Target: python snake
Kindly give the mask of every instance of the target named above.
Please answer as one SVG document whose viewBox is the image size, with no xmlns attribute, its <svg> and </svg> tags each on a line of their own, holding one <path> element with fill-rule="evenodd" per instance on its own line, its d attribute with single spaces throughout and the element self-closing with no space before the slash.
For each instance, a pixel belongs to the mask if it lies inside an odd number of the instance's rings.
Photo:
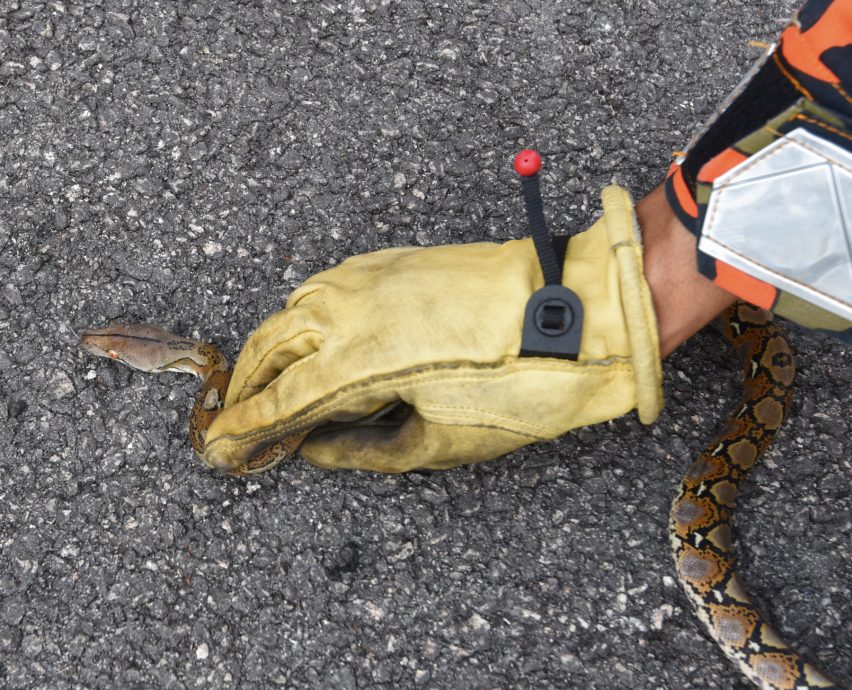
<svg viewBox="0 0 852 690">
<path fill-rule="evenodd" d="M 719 320 L 723 333 L 743 360 L 745 376 L 745 394 L 736 412 L 727 421 L 727 428 L 707 446 L 682 481 L 670 515 L 669 529 L 678 577 L 697 614 L 713 638 L 749 679 L 765 690 L 840 689 L 822 673 L 799 657 L 767 623 L 752 603 L 737 572 L 731 550 L 731 517 L 738 486 L 747 476 L 759 455 L 768 447 L 790 408 L 795 365 L 790 347 L 769 313 L 738 302 Z M 113 359 L 144 372 L 186 372 L 201 377 L 203 384 L 190 415 L 190 441 L 202 460 L 205 434 L 222 405 L 232 373 L 226 358 L 215 346 L 196 340 L 179 337 L 148 323 L 87 330 L 81 334 L 81 346 L 92 354 Z M 306 434 L 284 439 L 228 474 L 240 475 L 264 471 L 296 452 Z"/>
<path fill-rule="evenodd" d="M 224 403 L 232 372 L 227 359 L 214 345 L 197 340 L 175 336 L 157 325 L 143 324 L 116 324 L 98 329 L 87 329 L 80 334 L 80 345 L 89 353 L 118 361 L 132 368 L 149 373 L 175 372 L 192 374 L 202 379 L 202 387 L 195 400 L 190 416 L 189 440 L 197 455 L 206 463 L 203 453 L 206 433 Z M 227 475 L 238 476 L 266 471 L 297 451 L 306 434 L 301 434 L 284 438 L 251 458 L 245 463 L 228 471 Z"/>
<path fill-rule="evenodd" d="M 718 323 L 725 337 L 737 352 L 744 366 L 744 395 L 734 414 L 727 419 L 724 430 L 709 443 L 682 480 L 670 514 L 669 531 L 678 578 L 694 609 L 711 636 L 725 653 L 754 684 L 765 690 L 799 690 L 841 688 L 817 669 L 802 659 L 765 620 L 750 599 L 736 570 L 731 548 L 731 517 L 739 485 L 745 480 L 760 454 L 769 446 L 787 414 L 791 403 L 795 363 L 789 344 L 769 313 L 743 303 L 731 306 Z"/>
</svg>

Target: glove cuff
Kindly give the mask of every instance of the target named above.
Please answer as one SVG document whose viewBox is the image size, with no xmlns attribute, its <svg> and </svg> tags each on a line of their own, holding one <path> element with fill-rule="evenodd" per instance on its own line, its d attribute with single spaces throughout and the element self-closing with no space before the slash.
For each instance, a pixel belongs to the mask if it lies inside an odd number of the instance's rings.
<svg viewBox="0 0 852 690">
<path fill-rule="evenodd" d="M 608 234 L 610 250 L 618 267 L 620 294 L 626 329 L 632 352 L 633 371 L 636 388 L 636 405 L 639 418 L 643 424 L 654 423 L 663 407 L 662 371 L 657 323 L 650 290 L 644 275 L 641 235 L 631 196 L 625 189 L 612 184 L 603 189 L 601 195 L 604 212 L 603 218 Z"/>
</svg>

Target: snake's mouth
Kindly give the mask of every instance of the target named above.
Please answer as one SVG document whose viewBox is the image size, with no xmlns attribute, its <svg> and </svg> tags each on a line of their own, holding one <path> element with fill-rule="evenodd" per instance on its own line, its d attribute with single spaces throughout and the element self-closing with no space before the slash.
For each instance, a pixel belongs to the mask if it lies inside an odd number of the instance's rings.
<svg viewBox="0 0 852 690">
<path fill-rule="evenodd" d="M 82 349 L 87 352 L 94 355 L 104 357 L 108 356 L 106 351 L 97 344 L 96 339 L 101 336 L 97 331 L 89 329 L 81 331 L 79 338 L 79 343 Z"/>
</svg>

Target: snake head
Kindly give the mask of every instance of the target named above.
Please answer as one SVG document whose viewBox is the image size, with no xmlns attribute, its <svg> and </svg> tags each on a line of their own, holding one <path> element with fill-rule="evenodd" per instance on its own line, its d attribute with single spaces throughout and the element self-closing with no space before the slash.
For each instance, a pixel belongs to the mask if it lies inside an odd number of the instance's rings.
<svg viewBox="0 0 852 690">
<path fill-rule="evenodd" d="M 145 372 L 155 373 L 170 371 L 189 373 L 203 377 L 203 370 L 208 364 L 207 359 L 199 354 L 199 347 L 204 345 L 197 341 L 176 336 L 162 328 L 151 324 L 118 324 L 96 329 L 83 330 L 80 337 L 80 344 L 83 349 L 93 355 L 118 361 L 132 368 Z"/>
<path fill-rule="evenodd" d="M 81 332 L 79 341 L 82 348 L 87 352 L 96 356 L 113 359 L 121 361 L 122 345 L 126 345 L 127 331 L 127 326 L 118 325 L 99 329 L 86 329 Z"/>
<path fill-rule="evenodd" d="M 104 338 L 96 333 L 87 331 L 83 331 L 80 336 L 80 345 L 85 351 L 96 356 L 111 358 L 120 361 L 121 355 L 119 351 L 112 349 L 104 349 L 106 342 Z"/>
</svg>

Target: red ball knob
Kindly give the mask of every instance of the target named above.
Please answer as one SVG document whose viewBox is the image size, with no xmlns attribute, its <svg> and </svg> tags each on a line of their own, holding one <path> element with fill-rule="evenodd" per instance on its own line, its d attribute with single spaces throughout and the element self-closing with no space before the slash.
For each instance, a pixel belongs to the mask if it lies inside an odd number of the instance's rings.
<svg viewBox="0 0 852 690">
<path fill-rule="evenodd" d="M 535 175 L 540 171 L 542 162 L 540 154 L 534 150 L 526 149 L 518 153 L 514 160 L 514 170 L 522 177 L 530 177 Z"/>
</svg>

